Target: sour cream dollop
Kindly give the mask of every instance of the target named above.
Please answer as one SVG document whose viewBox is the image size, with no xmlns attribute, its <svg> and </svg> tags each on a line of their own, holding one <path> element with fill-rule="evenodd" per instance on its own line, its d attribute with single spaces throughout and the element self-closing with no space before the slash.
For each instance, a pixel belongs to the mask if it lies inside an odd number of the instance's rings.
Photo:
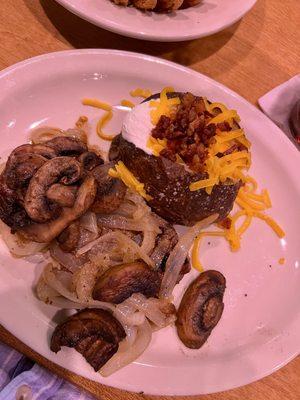
<svg viewBox="0 0 300 400">
<path fill-rule="evenodd" d="M 147 148 L 147 143 L 150 136 L 151 132 L 154 127 L 152 123 L 150 114 L 151 108 L 149 102 L 145 102 L 136 106 L 125 116 L 122 127 L 122 135 L 124 139 L 133 144 L 137 147 L 141 149 L 148 154 L 152 154 L 151 149 Z"/>
</svg>

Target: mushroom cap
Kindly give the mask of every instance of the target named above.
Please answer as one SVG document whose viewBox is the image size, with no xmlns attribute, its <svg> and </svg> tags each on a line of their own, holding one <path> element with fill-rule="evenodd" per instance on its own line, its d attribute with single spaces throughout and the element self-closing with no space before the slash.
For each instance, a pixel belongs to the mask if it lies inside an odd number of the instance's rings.
<svg viewBox="0 0 300 400">
<path fill-rule="evenodd" d="M 70 185 L 78 181 L 82 175 L 82 171 L 81 164 L 73 158 L 69 157 L 57 157 L 47 161 L 47 162 L 42 165 L 31 179 L 25 198 L 24 208 L 29 216 L 33 221 L 42 223 L 50 220 L 58 216 L 59 212 L 61 209 L 58 205 L 47 200 L 46 193 L 47 191 L 54 183 L 61 182 L 66 185 Z"/>
<path fill-rule="evenodd" d="M 69 136 L 58 136 L 46 142 L 45 141 L 45 145 L 53 149 L 55 152 L 57 156 L 77 156 L 87 151 L 87 147 L 86 144 L 79 140 L 73 137 Z"/>
<path fill-rule="evenodd" d="M 91 171 L 92 170 L 99 165 L 105 164 L 104 163 L 104 161 L 99 155 L 92 151 L 88 151 L 83 153 L 78 157 L 78 161 L 82 164 L 83 168 L 87 171 Z"/>
<path fill-rule="evenodd" d="M 117 304 L 121 303 L 128 298 L 134 293 L 141 293 L 148 298 L 151 297 L 156 297 L 158 294 L 161 282 L 160 274 L 155 270 L 142 261 L 139 261 L 131 263 L 123 264 L 114 266 L 101 275 L 94 287 L 92 297 L 96 300 Z"/>
<path fill-rule="evenodd" d="M 176 325 L 179 338 L 187 347 L 194 349 L 199 349 L 205 342 L 220 319 L 224 308 L 223 297 L 226 285 L 226 281 L 223 275 L 217 271 L 210 270 L 202 273 L 192 282 L 186 291 L 181 301 L 178 311 Z"/>
<path fill-rule="evenodd" d="M 36 223 L 25 227 L 18 232 L 27 239 L 42 243 L 49 243 L 55 238 L 72 222 L 81 216 L 89 209 L 95 198 L 97 188 L 95 180 L 93 177 L 86 177 L 78 190 L 77 196 L 73 207 L 69 208 L 63 208 L 60 217 L 52 221 L 42 224 Z"/>
<path fill-rule="evenodd" d="M 19 189 L 27 186 L 29 182 L 32 177 L 37 171 L 47 160 L 47 159 L 42 156 L 38 154 L 32 153 L 19 153 L 10 158 L 10 161 L 7 163 L 4 174 L 7 182 L 7 185 L 13 190 Z"/>
<path fill-rule="evenodd" d="M 75 201 L 78 188 L 77 186 L 67 186 L 57 183 L 55 184 L 54 184 L 47 190 L 46 195 L 47 199 L 48 199 L 53 202 L 56 203 L 62 207 L 71 207 L 73 206 Z"/>
<path fill-rule="evenodd" d="M 105 214 L 109 214 L 118 209 L 123 201 L 126 193 L 127 188 L 121 180 L 110 177 L 108 174 L 109 169 L 115 165 L 114 161 L 106 164 L 98 166 L 91 171 L 91 175 L 96 179 L 98 188 L 97 189 L 97 193 L 95 201 L 91 209 L 91 211 L 98 213 Z"/>
<path fill-rule="evenodd" d="M 61 324 L 56 327 L 52 336 L 50 347 L 52 351 L 56 353 L 61 350 L 62 346 L 74 348 L 83 355 L 93 368 L 97 371 L 107 362 L 118 349 L 120 341 L 126 337 L 125 331 L 120 323 L 114 318 L 110 312 L 100 309 L 85 309 L 68 318 Z"/>
<path fill-rule="evenodd" d="M 66 252 L 71 252 L 75 250 L 78 244 L 80 237 L 80 221 L 76 220 L 63 230 L 59 236 L 58 235 L 57 240 L 61 249 Z"/>
</svg>

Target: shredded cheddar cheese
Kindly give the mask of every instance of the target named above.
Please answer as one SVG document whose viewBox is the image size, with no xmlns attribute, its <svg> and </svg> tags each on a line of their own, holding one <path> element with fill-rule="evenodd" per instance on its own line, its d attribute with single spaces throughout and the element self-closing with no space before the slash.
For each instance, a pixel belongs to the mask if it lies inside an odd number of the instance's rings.
<svg viewBox="0 0 300 400">
<path fill-rule="evenodd" d="M 162 91 L 160 95 L 160 99 L 158 100 L 151 100 L 150 103 L 150 107 L 154 107 L 153 108 L 150 113 L 151 119 L 152 124 L 155 125 L 157 124 L 159 120 L 162 115 L 169 116 L 173 110 L 175 106 L 180 104 L 180 100 L 178 97 L 172 98 L 168 98 L 166 93 L 170 93 L 175 91 L 172 87 L 167 87 L 162 90 Z"/>
<path fill-rule="evenodd" d="M 211 124 L 218 124 L 223 122 L 227 122 L 231 125 L 229 126 L 233 126 L 233 121 L 239 122 L 240 120 L 240 119 L 236 111 L 237 110 L 225 110 L 225 111 L 212 118 L 209 122 L 208 125 Z"/>
<path fill-rule="evenodd" d="M 220 183 L 224 183 L 228 179 L 235 180 L 235 174 L 237 170 L 246 169 L 250 168 L 251 162 L 251 157 L 249 152 L 245 151 L 239 151 L 220 158 L 214 155 L 215 156 L 210 155 L 206 162 L 206 166 L 209 177 L 208 179 L 200 180 L 192 183 L 189 187 L 191 191 L 199 190 L 205 188 L 208 194 L 212 194 L 211 193 L 213 186 Z"/>
<path fill-rule="evenodd" d="M 167 144 L 167 140 L 165 139 L 157 139 L 151 136 L 150 135 L 147 142 L 147 146 L 150 150 L 151 149 L 153 155 L 155 156 L 159 156 L 160 152 L 165 148 Z"/>
<path fill-rule="evenodd" d="M 271 200 L 268 192 L 265 188 L 261 193 L 256 193 L 257 189 L 257 182 L 252 177 L 248 176 L 240 175 L 240 179 L 244 182 L 244 186 L 240 188 L 236 201 L 236 204 L 241 208 L 230 216 L 230 228 L 216 231 L 206 232 L 202 232 L 195 240 L 192 251 L 192 262 L 194 267 L 198 270 L 204 270 L 198 257 L 201 238 L 205 236 L 223 236 L 229 243 L 231 251 L 235 252 L 240 249 L 242 235 L 246 232 L 254 218 L 258 218 L 266 222 L 269 226 L 279 238 L 283 238 L 286 235 L 282 228 L 278 225 L 276 221 L 268 215 L 263 212 L 272 206 Z M 243 219 L 241 224 L 237 225 L 241 218 Z M 284 263 L 284 259 L 280 259 L 280 263 Z"/>
<path fill-rule="evenodd" d="M 223 237 L 226 235 L 222 232 L 211 232 L 207 231 L 209 232 L 203 232 L 198 235 L 194 242 L 192 250 L 192 263 L 193 267 L 199 271 L 199 272 L 203 272 L 204 270 L 201 262 L 198 255 L 199 254 L 200 246 L 201 239 L 205 236 L 219 236 Z"/>
<path fill-rule="evenodd" d="M 122 180 L 125 185 L 131 189 L 139 194 L 148 201 L 152 199 L 152 197 L 147 194 L 144 188 L 144 184 L 140 183 L 136 177 L 132 174 L 122 161 L 119 161 L 115 166 L 114 168 L 110 168 L 108 172 L 109 175 L 115 178 Z"/>
<path fill-rule="evenodd" d="M 147 98 L 151 96 L 152 94 L 152 92 L 148 89 L 137 88 L 137 89 L 130 91 L 131 98 L 132 97 L 136 97 Z"/>
<path fill-rule="evenodd" d="M 101 139 L 109 141 L 112 141 L 115 136 L 116 135 L 109 135 L 103 132 L 102 128 L 106 126 L 108 122 L 112 119 L 113 115 L 112 111 L 109 111 L 105 113 L 102 118 L 98 121 L 96 129 L 98 135 Z"/>
<path fill-rule="evenodd" d="M 104 140 L 111 141 L 112 141 L 115 136 L 116 135 L 109 135 L 103 132 L 103 130 L 102 130 L 112 118 L 113 116 L 112 106 L 107 103 L 101 101 L 97 99 L 85 98 L 83 99 L 82 100 L 82 104 L 85 105 L 93 107 L 106 111 L 106 112 L 100 119 L 97 124 L 96 131 L 99 137 Z"/>
<path fill-rule="evenodd" d="M 112 106 L 107 103 L 101 101 L 97 99 L 85 98 L 83 99 L 82 100 L 82 104 L 85 105 L 101 109 L 101 110 L 108 111 L 106 112 L 112 111 Z"/>
<path fill-rule="evenodd" d="M 124 99 L 122 100 L 121 101 L 121 105 L 125 107 L 134 108 L 135 106 L 135 104 L 129 100 Z"/>
</svg>

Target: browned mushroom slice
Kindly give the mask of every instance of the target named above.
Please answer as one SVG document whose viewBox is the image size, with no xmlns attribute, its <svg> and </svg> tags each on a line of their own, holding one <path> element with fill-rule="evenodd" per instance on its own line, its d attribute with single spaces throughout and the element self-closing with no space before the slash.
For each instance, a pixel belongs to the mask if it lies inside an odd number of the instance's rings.
<svg viewBox="0 0 300 400">
<path fill-rule="evenodd" d="M 16 230 L 24 227 L 30 223 L 30 220 L 26 212 L 20 203 L 17 193 L 8 187 L 3 173 L 0 177 L 0 216 L 1 220 L 11 228 L 14 233 Z"/>
<path fill-rule="evenodd" d="M 131 263 L 118 265 L 111 268 L 102 275 L 101 275 L 94 287 L 93 294 L 93 298 L 97 300 L 118 304 L 129 298 L 134 293 L 141 293 L 147 297 L 157 297 L 161 282 L 160 274 L 142 261 L 141 261 Z"/>
<path fill-rule="evenodd" d="M 108 170 L 115 165 L 111 162 L 97 167 L 91 171 L 92 176 L 94 176 L 97 182 L 97 195 L 94 203 L 90 211 L 103 214 L 108 214 L 118 209 L 121 204 L 122 203 L 126 193 L 126 186 L 120 180 L 113 178 L 108 175 Z"/>
<path fill-rule="evenodd" d="M 61 249 L 66 252 L 71 252 L 75 250 L 78 244 L 80 237 L 80 225 L 79 221 L 74 221 L 74 222 L 70 224 L 67 228 L 63 230 L 61 234 L 57 237 L 57 240 Z"/>
<path fill-rule="evenodd" d="M 193 281 L 186 291 L 183 297 L 178 310 L 176 324 L 178 335 L 182 342 L 188 347 L 194 349 L 199 349 L 205 342 L 220 319 L 224 308 L 223 297 L 226 285 L 226 281 L 223 275 L 219 272 L 211 270 L 201 273 L 198 278 Z"/>
<path fill-rule="evenodd" d="M 20 153 L 11 158 L 6 167 L 4 173 L 6 178 L 7 184 L 11 189 L 15 190 L 19 188 L 26 187 L 32 177 L 36 172 L 47 160 L 39 154 L 29 153 Z"/>
<path fill-rule="evenodd" d="M 85 309 L 70 317 L 64 322 L 56 327 L 51 339 L 50 349 L 56 353 L 61 350 L 62 346 L 74 348 L 83 355 L 96 372 L 107 362 L 118 349 L 120 341 L 124 339 L 126 335 L 122 325 L 107 311 L 99 309 Z"/>
<path fill-rule="evenodd" d="M 76 198 L 77 190 L 78 192 L 78 187 L 74 186 L 67 186 L 57 183 L 58 184 L 54 184 L 47 190 L 46 195 L 47 199 L 63 207 L 72 207 L 74 204 Z"/>
<path fill-rule="evenodd" d="M 95 180 L 93 177 L 87 177 L 79 188 L 77 196 L 73 208 L 63 208 L 60 217 L 55 220 L 42 224 L 32 224 L 18 231 L 21 235 L 30 240 L 43 243 L 49 243 L 55 238 L 72 222 L 77 219 L 89 209 L 95 198 L 97 188 Z"/>
<path fill-rule="evenodd" d="M 52 148 L 56 153 L 56 155 L 61 156 L 76 156 L 81 154 L 87 151 L 87 147 L 86 144 L 77 139 L 73 137 L 67 136 L 59 136 L 54 138 L 49 141 L 45 142 L 45 145 Z"/>
<path fill-rule="evenodd" d="M 156 11 L 168 11 L 168 12 L 177 10 L 178 9 L 182 6 L 183 2 L 183 0 L 158 0 L 157 2 Z"/>
<path fill-rule="evenodd" d="M 58 216 L 61 209 L 59 205 L 51 202 L 47 199 L 46 194 L 47 191 L 54 183 L 61 182 L 66 185 L 70 185 L 78 181 L 82 174 L 82 171 L 80 163 L 71 157 L 57 157 L 50 160 L 43 164 L 32 178 L 31 180 L 26 194 L 24 206 L 29 217 L 34 221 L 42 223 L 50 220 Z"/>
<path fill-rule="evenodd" d="M 29 144 L 24 144 L 14 149 L 10 156 L 8 160 L 8 163 L 14 156 L 22 154 L 29 154 L 27 153 L 37 154 L 49 159 L 53 158 L 57 156 L 55 150 L 45 145 L 39 144 L 35 145 Z"/>
<path fill-rule="evenodd" d="M 92 170 L 99 165 L 102 165 L 104 162 L 102 158 L 94 152 L 90 151 L 89 151 L 82 153 L 78 158 L 78 160 L 82 165 L 85 170 L 90 171 Z"/>
</svg>

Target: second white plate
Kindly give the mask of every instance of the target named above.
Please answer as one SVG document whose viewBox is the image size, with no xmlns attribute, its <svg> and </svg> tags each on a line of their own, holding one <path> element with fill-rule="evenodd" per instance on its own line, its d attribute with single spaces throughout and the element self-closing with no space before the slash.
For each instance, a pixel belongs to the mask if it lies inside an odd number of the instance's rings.
<svg viewBox="0 0 300 400">
<path fill-rule="evenodd" d="M 200 4 L 194 7 L 168 14 L 160 14 L 152 12 L 143 12 L 131 7 L 122 7 L 114 4 L 109 0 L 55 0 L 75 14 L 102 28 L 118 33 L 122 35 L 146 40 L 170 42 L 173 41 L 183 41 L 208 36 L 224 29 L 241 19 L 251 8 L 257 0 L 205 0 Z"/>
</svg>

